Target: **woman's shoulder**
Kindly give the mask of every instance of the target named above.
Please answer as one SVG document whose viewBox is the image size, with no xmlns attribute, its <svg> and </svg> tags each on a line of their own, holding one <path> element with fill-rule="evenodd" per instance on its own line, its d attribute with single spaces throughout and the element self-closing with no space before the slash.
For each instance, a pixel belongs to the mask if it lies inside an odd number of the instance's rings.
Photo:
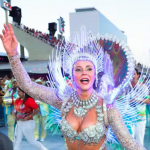
<svg viewBox="0 0 150 150">
<path fill-rule="evenodd" d="M 27 100 L 34 100 L 34 98 L 30 97 L 28 97 Z"/>
<path fill-rule="evenodd" d="M 104 105 L 108 108 L 112 108 L 116 107 L 115 103 L 113 102 L 110 104 L 105 103 L 104 100 L 104 99 L 97 95 L 97 96 L 99 99 L 98 105 Z"/>
<path fill-rule="evenodd" d="M 29 97 L 25 100 L 28 101 L 36 101 L 31 97 Z"/>
<path fill-rule="evenodd" d="M 25 102 L 27 105 L 32 106 L 30 105 L 34 106 L 38 104 L 34 101 L 36 100 L 31 97 L 28 97 Z"/>
<path fill-rule="evenodd" d="M 97 96 L 99 100 L 98 105 L 103 105 L 103 98 L 101 98 L 101 97 L 97 95 Z"/>
</svg>

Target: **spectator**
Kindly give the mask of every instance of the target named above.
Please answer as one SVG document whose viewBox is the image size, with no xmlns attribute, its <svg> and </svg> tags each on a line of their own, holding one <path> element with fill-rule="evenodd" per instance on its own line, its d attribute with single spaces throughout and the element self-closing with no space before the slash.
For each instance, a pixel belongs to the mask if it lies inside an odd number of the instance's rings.
<svg viewBox="0 0 150 150">
<path fill-rule="evenodd" d="M 16 136 L 14 150 L 20 150 L 21 146 L 22 139 L 23 135 L 24 135 L 29 143 L 40 150 L 49 150 L 46 147 L 39 142 L 35 140 L 34 135 L 35 121 L 34 123 L 33 116 L 39 112 L 39 108 L 37 104 L 35 102 L 33 98 L 32 98 L 19 88 L 19 89 L 18 93 L 19 97 L 15 102 L 15 108 L 13 112 L 13 115 L 17 122 L 16 129 Z"/>
<path fill-rule="evenodd" d="M 20 26 L 23 31 L 24 29 L 24 25 L 22 23 Z"/>
<path fill-rule="evenodd" d="M 31 35 L 32 35 L 38 38 L 44 42 L 54 47 L 55 47 L 58 43 L 60 47 L 61 43 L 60 44 L 58 39 L 57 41 L 57 38 L 53 36 L 48 35 L 50 34 L 44 33 L 44 34 L 40 31 L 36 30 L 32 28 L 30 28 L 22 24 L 20 26 L 16 24 L 14 24 L 15 26 L 23 30 Z"/>
<path fill-rule="evenodd" d="M 6 92 L 5 97 L 10 97 L 12 100 L 12 104 L 10 106 L 6 106 L 6 112 L 5 112 L 7 116 L 7 120 L 8 132 L 8 136 L 10 140 L 14 141 L 14 131 L 15 119 L 13 117 L 12 112 L 14 108 L 14 103 L 18 96 L 18 85 L 15 79 L 14 81 L 13 79 L 12 84 L 10 89 L 9 87 L 7 91 Z"/>
<path fill-rule="evenodd" d="M 4 82 L 2 78 L 0 78 L 0 96 L 4 96 L 5 94 L 5 86 Z"/>
</svg>

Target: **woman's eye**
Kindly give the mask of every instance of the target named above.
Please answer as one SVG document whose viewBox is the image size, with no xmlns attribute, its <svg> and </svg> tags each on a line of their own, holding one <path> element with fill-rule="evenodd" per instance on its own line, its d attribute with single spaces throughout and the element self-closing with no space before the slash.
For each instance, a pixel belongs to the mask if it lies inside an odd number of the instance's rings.
<svg viewBox="0 0 150 150">
<path fill-rule="evenodd" d="M 92 71 L 92 68 L 88 68 L 87 71 Z"/>
<path fill-rule="evenodd" d="M 81 69 L 77 69 L 74 71 L 78 72 L 82 70 Z"/>
</svg>

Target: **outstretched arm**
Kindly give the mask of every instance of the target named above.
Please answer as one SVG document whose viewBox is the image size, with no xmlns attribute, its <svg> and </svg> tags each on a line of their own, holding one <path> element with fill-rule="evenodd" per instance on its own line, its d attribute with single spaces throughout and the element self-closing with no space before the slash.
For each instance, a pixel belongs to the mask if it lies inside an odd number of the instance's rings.
<svg viewBox="0 0 150 150">
<path fill-rule="evenodd" d="M 20 60 L 20 58 L 17 52 L 17 47 L 18 43 L 13 30 L 10 24 L 9 25 L 9 29 L 5 24 L 4 26 L 5 30 L 3 30 L 3 35 L 0 35 L 3 45 L 7 53 L 10 63 L 13 73 L 17 81 L 19 86 L 24 92 L 28 94 L 35 99 L 37 99 L 49 104 L 59 109 L 61 109 L 61 105 L 62 103 L 58 98 L 56 95 L 56 91 L 54 89 L 37 84 L 31 81 L 30 77 L 29 76 L 23 66 Z"/>
<path fill-rule="evenodd" d="M 137 142 L 130 134 L 124 123 L 122 118 L 116 106 L 111 104 L 112 105 L 107 105 L 108 115 L 108 120 L 111 128 L 116 136 L 117 140 L 118 139 L 122 146 L 128 150 L 147 150 Z"/>
<path fill-rule="evenodd" d="M 28 74 L 24 68 L 20 60 L 20 58 L 18 54 L 14 55 L 16 56 L 10 57 L 9 58 L 10 64 L 14 75 L 17 81 L 19 86 L 24 92 L 28 94 L 35 99 L 36 99 L 40 100 L 57 108 L 60 109 L 61 107 L 62 102 L 60 101 L 56 95 L 56 93 L 55 89 L 38 84 L 32 81 L 31 80 Z"/>
</svg>

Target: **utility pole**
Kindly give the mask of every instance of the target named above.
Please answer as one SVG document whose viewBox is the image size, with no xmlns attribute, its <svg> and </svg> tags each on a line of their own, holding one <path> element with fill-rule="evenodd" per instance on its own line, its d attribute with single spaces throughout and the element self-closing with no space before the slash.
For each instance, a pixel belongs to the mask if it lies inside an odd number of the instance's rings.
<svg viewBox="0 0 150 150">
<path fill-rule="evenodd" d="M 8 27 L 8 12 L 5 8 L 5 12 L 6 24 Z"/>
<path fill-rule="evenodd" d="M 6 25 L 8 25 L 8 11 L 12 10 L 11 9 L 11 0 L 0 0 L 1 4 L 1 6 L 5 11 Z"/>
<path fill-rule="evenodd" d="M 64 28 L 65 26 L 65 22 L 63 18 L 61 16 L 58 20 L 59 26 L 59 31 L 61 34 L 61 40 L 63 37 L 63 33 L 65 32 Z"/>
</svg>

